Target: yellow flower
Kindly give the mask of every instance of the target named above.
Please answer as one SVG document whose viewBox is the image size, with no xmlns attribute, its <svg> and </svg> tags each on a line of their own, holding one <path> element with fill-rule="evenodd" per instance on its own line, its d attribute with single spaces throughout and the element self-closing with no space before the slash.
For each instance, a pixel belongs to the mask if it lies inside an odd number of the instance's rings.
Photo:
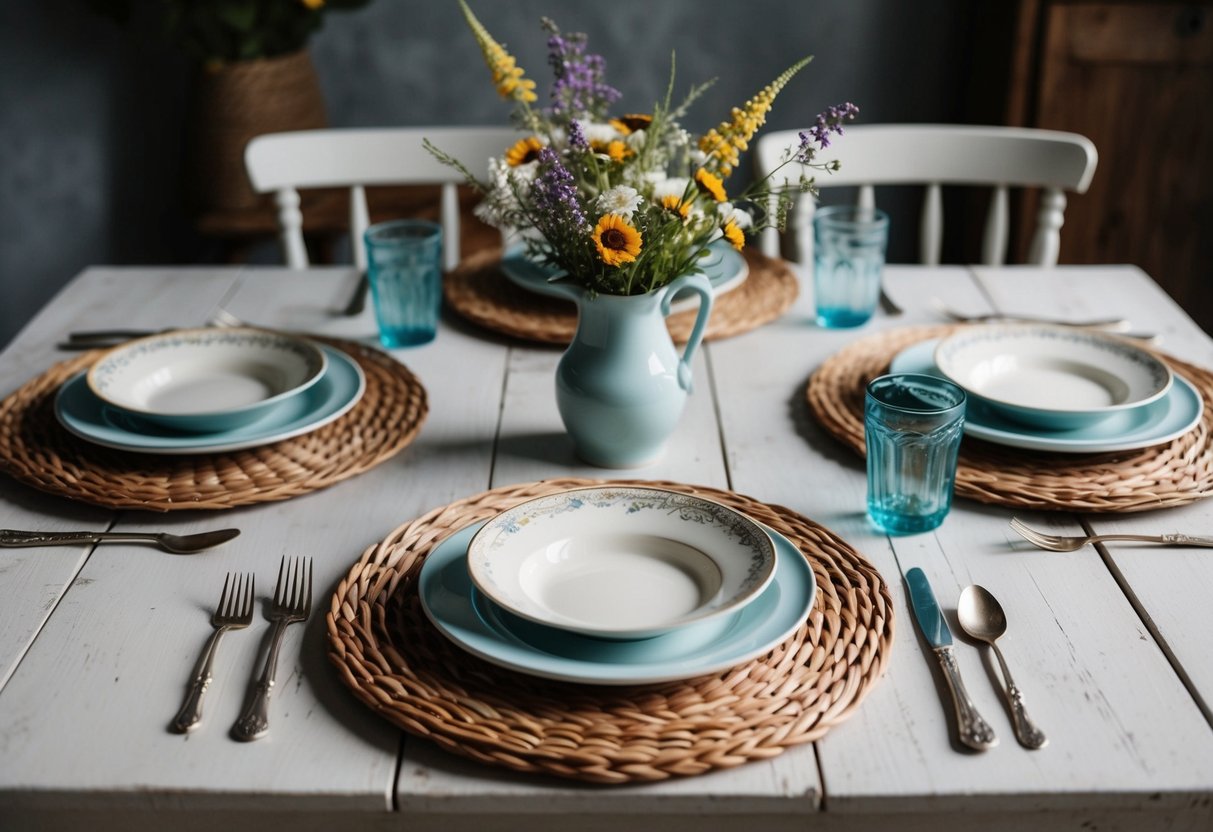
<svg viewBox="0 0 1213 832">
<path fill-rule="evenodd" d="M 700 191 L 709 195 L 717 202 L 726 202 L 727 196 L 721 179 L 705 169 L 698 169 L 695 174 L 695 179 Z"/>
<path fill-rule="evenodd" d="M 699 147 L 708 157 L 708 165 L 719 171 L 722 177 L 727 177 L 738 163 L 740 153 L 746 149 L 751 138 L 763 124 L 776 96 L 791 79 L 812 58 L 804 58 L 786 70 L 745 104 L 744 108 L 733 108 L 730 121 L 724 122 L 704 135 L 700 140 Z"/>
<path fill-rule="evenodd" d="M 639 232 L 622 216 L 614 214 L 605 214 L 598 222 L 593 234 L 593 240 L 602 261 L 609 266 L 617 266 L 636 260 L 642 246 L 642 238 Z"/>
<path fill-rule="evenodd" d="M 528 103 L 536 101 L 537 97 L 534 91 L 536 85 L 534 81 L 524 77 L 524 71 L 516 65 L 516 61 L 489 33 L 474 15 L 464 0 L 459 1 L 467 22 L 472 31 L 483 54 L 485 61 L 491 72 L 498 92 L 504 98 L 509 98 Z"/>
<path fill-rule="evenodd" d="M 509 166 L 516 167 L 534 161 L 544 146 L 537 137 L 529 137 L 519 140 L 506 151 L 505 160 Z"/>
<path fill-rule="evenodd" d="M 745 239 L 744 232 L 734 222 L 730 220 L 723 226 L 722 231 L 725 239 L 738 251 L 742 251 L 745 244 Z"/>
<path fill-rule="evenodd" d="M 316 10 L 321 8 L 325 5 L 325 0 L 300 0 L 301 4 L 311 10 Z"/>
<path fill-rule="evenodd" d="M 688 217 L 690 212 L 690 205 L 682 200 L 679 196 L 671 194 L 662 197 L 660 203 L 662 208 L 684 219 Z"/>
<path fill-rule="evenodd" d="M 627 114 L 610 120 L 609 124 L 624 135 L 629 135 L 635 131 L 648 128 L 652 122 L 652 116 L 645 114 Z"/>
<path fill-rule="evenodd" d="M 590 141 L 590 149 L 597 153 L 601 153 L 607 155 L 611 161 L 620 162 L 634 153 L 622 140 L 612 140 L 608 142 L 596 141 Z"/>
</svg>

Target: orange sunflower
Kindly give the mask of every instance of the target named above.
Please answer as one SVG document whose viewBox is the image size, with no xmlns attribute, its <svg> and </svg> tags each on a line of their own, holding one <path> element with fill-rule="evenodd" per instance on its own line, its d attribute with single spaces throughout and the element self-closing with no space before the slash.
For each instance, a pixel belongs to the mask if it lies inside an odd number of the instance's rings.
<svg viewBox="0 0 1213 832">
<path fill-rule="evenodd" d="M 683 201 L 678 195 L 669 194 L 661 198 L 660 204 L 662 208 L 684 219 L 688 217 L 690 213 L 690 205 Z"/>
<path fill-rule="evenodd" d="M 744 233 L 736 223 L 730 220 L 723 226 L 722 231 L 724 238 L 738 251 L 742 251 L 745 244 L 745 238 Z"/>
<path fill-rule="evenodd" d="M 537 137 L 528 137 L 519 140 L 506 151 L 505 160 L 509 166 L 515 167 L 537 160 L 539 152 L 545 147 Z"/>
<path fill-rule="evenodd" d="M 728 198 L 721 178 L 704 169 L 698 169 L 695 174 L 695 181 L 700 191 L 711 196 L 717 202 L 724 202 Z"/>
<path fill-rule="evenodd" d="M 638 230 L 619 214 L 606 214 L 599 219 L 592 236 L 599 255 L 603 262 L 609 266 L 617 266 L 634 261 L 641 250 L 642 238 Z"/>
<path fill-rule="evenodd" d="M 621 162 L 629 156 L 633 155 L 633 151 L 629 148 L 625 142 L 616 139 L 608 142 L 598 141 L 590 141 L 590 147 L 592 151 L 606 155 L 612 162 Z"/>
<path fill-rule="evenodd" d="M 627 114 L 610 120 L 609 123 L 623 135 L 629 135 L 638 130 L 646 129 L 652 124 L 652 116 L 645 114 Z"/>
</svg>

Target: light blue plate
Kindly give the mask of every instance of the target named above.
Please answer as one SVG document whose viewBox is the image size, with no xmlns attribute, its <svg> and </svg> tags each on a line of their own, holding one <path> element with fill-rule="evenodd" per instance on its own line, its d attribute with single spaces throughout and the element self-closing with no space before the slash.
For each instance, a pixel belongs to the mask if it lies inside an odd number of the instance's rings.
<svg viewBox="0 0 1213 832">
<path fill-rule="evenodd" d="M 85 372 L 73 377 L 62 386 L 55 400 L 55 416 L 68 431 L 92 443 L 112 448 L 152 454 L 197 454 L 226 452 L 267 444 L 307 433 L 331 422 L 350 410 L 360 400 L 365 388 L 365 377 L 358 364 L 343 351 L 321 344 L 327 358 L 327 369 L 319 381 L 307 390 L 278 404 L 259 420 L 233 429 L 208 433 L 182 433 L 140 419 L 106 404 L 89 390 Z"/>
<path fill-rule="evenodd" d="M 717 297 L 741 284 L 748 275 L 748 265 L 743 256 L 728 243 L 717 241 L 708 246 L 709 254 L 701 261 L 700 270 L 709 280 Z M 501 263 L 501 270 L 511 281 L 524 288 L 540 294 L 567 299 L 566 295 L 553 288 L 549 279 L 558 271 L 550 267 L 534 263 L 525 257 L 525 248 L 520 245 L 508 249 Z M 671 305 L 671 311 L 681 311 L 684 307 L 697 306 L 698 298 L 692 291 L 684 289 L 676 295 Z"/>
<path fill-rule="evenodd" d="M 765 591 L 733 616 L 679 628 L 669 633 L 642 640 L 603 640 L 522 620 L 495 606 L 476 591 L 466 571 L 466 546 L 484 521 L 469 525 L 439 543 L 427 557 L 419 575 L 419 593 L 425 613 L 440 632 L 467 651 L 491 663 L 528 674 L 556 680 L 605 685 L 645 684 L 696 677 L 736 666 L 769 651 L 795 632 L 807 617 L 816 593 L 815 578 L 807 561 L 788 539 L 768 528 L 777 548 L 777 572 Z"/>
<path fill-rule="evenodd" d="M 1168 442 L 1186 433 L 1199 423 L 1203 413 L 1203 400 L 1191 383 L 1175 372 L 1173 385 L 1162 398 L 1137 408 L 1117 413 L 1090 426 L 1057 430 L 1036 429 L 1000 415 L 981 401 L 971 397 L 967 403 L 964 430 L 966 435 L 1006 446 L 1063 453 L 1092 453 L 1134 450 Z M 933 352 L 940 339 L 930 339 L 915 344 L 900 352 L 891 362 L 891 371 L 923 373 L 943 376 L 934 364 Z"/>
</svg>

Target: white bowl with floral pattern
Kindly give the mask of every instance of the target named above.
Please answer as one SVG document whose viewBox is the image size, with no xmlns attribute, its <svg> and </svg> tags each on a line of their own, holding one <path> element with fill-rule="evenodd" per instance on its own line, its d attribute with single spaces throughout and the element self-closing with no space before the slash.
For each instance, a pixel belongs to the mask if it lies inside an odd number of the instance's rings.
<svg viewBox="0 0 1213 832">
<path fill-rule="evenodd" d="M 613 640 L 649 638 L 691 624 L 737 612 L 760 594 L 775 574 L 776 552 L 772 539 L 757 522 L 723 504 L 700 497 L 653 487 L 633 486 L 591 486 L 539 497 L 500 513 L 481 528 L 468 545 L 468 572 L 478 592 L 514 615 L 552 627 Z"/>
<path fill-rule="evenodd" d="M 1091 330 L 1032 324 L 968 326 L 941 340 L 934 350 L 934 362 L 943 375 L 999 413 L 1020 423 L 1044 430 L 1071 430 L 1091 426 L 1117 413 L 1143 407 L 1165 396 L 1173 384 L 1173 372 L 1160 358 L 1118 336 Z"/>
<path fill-rule="evenodd" d="M 326 369 L 327 359 L 318 345 L 306 339 L 254 328 L 204 328 L 173 331 L 138 339 L 110 350 L 90 368 L 86 379 L 91 392 L 110 406 L 158 425 L 189 432 L 214 432 L 234 429 L 259 420 L 289 398 L 301 393 L 319 381 Z"/>
</svg>

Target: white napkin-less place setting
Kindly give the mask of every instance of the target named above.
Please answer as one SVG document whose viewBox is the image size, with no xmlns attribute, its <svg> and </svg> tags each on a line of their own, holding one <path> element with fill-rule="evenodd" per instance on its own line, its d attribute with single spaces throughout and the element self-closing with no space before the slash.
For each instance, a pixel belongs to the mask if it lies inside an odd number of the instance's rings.
<svg viewBox="0 0 1213 832">
<path fill-rule="evenodd" d="M 548 679 L 606 685 L 641 684 L 696 677 L 740 664 L 774 648 L 804 623 L 817 592 L 812 569 L 796 547 L 781 535 L 723 504 L 683 493 L 638 486 L 597 486 L 570 490 L 537 498 L 456 531 L 431 550 L 419 574 L 419 594 L 425 614 L 438 630 L 459 647 L 493 664 Z"/>
<path fill-rule="evenodd" d="M 356 404 L 365 390 L 365 375 L 356 362 L 340 350 L 299 337 L 252 328 L 203 328 L 168 332 L 137 339 L 110 350 L 87 370 L 64 382 L 55 400 L 55 416 L 68 431 L 87 441 L 110 448 L 154 454 L 196 454 L 224 452 L 259 446 L 308 433 L 339 418 Z"/>
<path fill-rule="evenodd" d="M 1012 447 L 1062 453 L 1092 453 L 1135 450 L 1171 441 L 1192 429 L 1202 419 L 1203 402 L 1195 387 L 1154 355 L 1121 338 L 1101 332 L 1040 325 L 1011 325 L 973 326 L 945 338 L 924 340 L 901 351 L 891 361 L 891 371 L 925 373 L 945 377 L 962 387 L 969 396 L 964 431 L 968 436 Z"/>
</svg>

